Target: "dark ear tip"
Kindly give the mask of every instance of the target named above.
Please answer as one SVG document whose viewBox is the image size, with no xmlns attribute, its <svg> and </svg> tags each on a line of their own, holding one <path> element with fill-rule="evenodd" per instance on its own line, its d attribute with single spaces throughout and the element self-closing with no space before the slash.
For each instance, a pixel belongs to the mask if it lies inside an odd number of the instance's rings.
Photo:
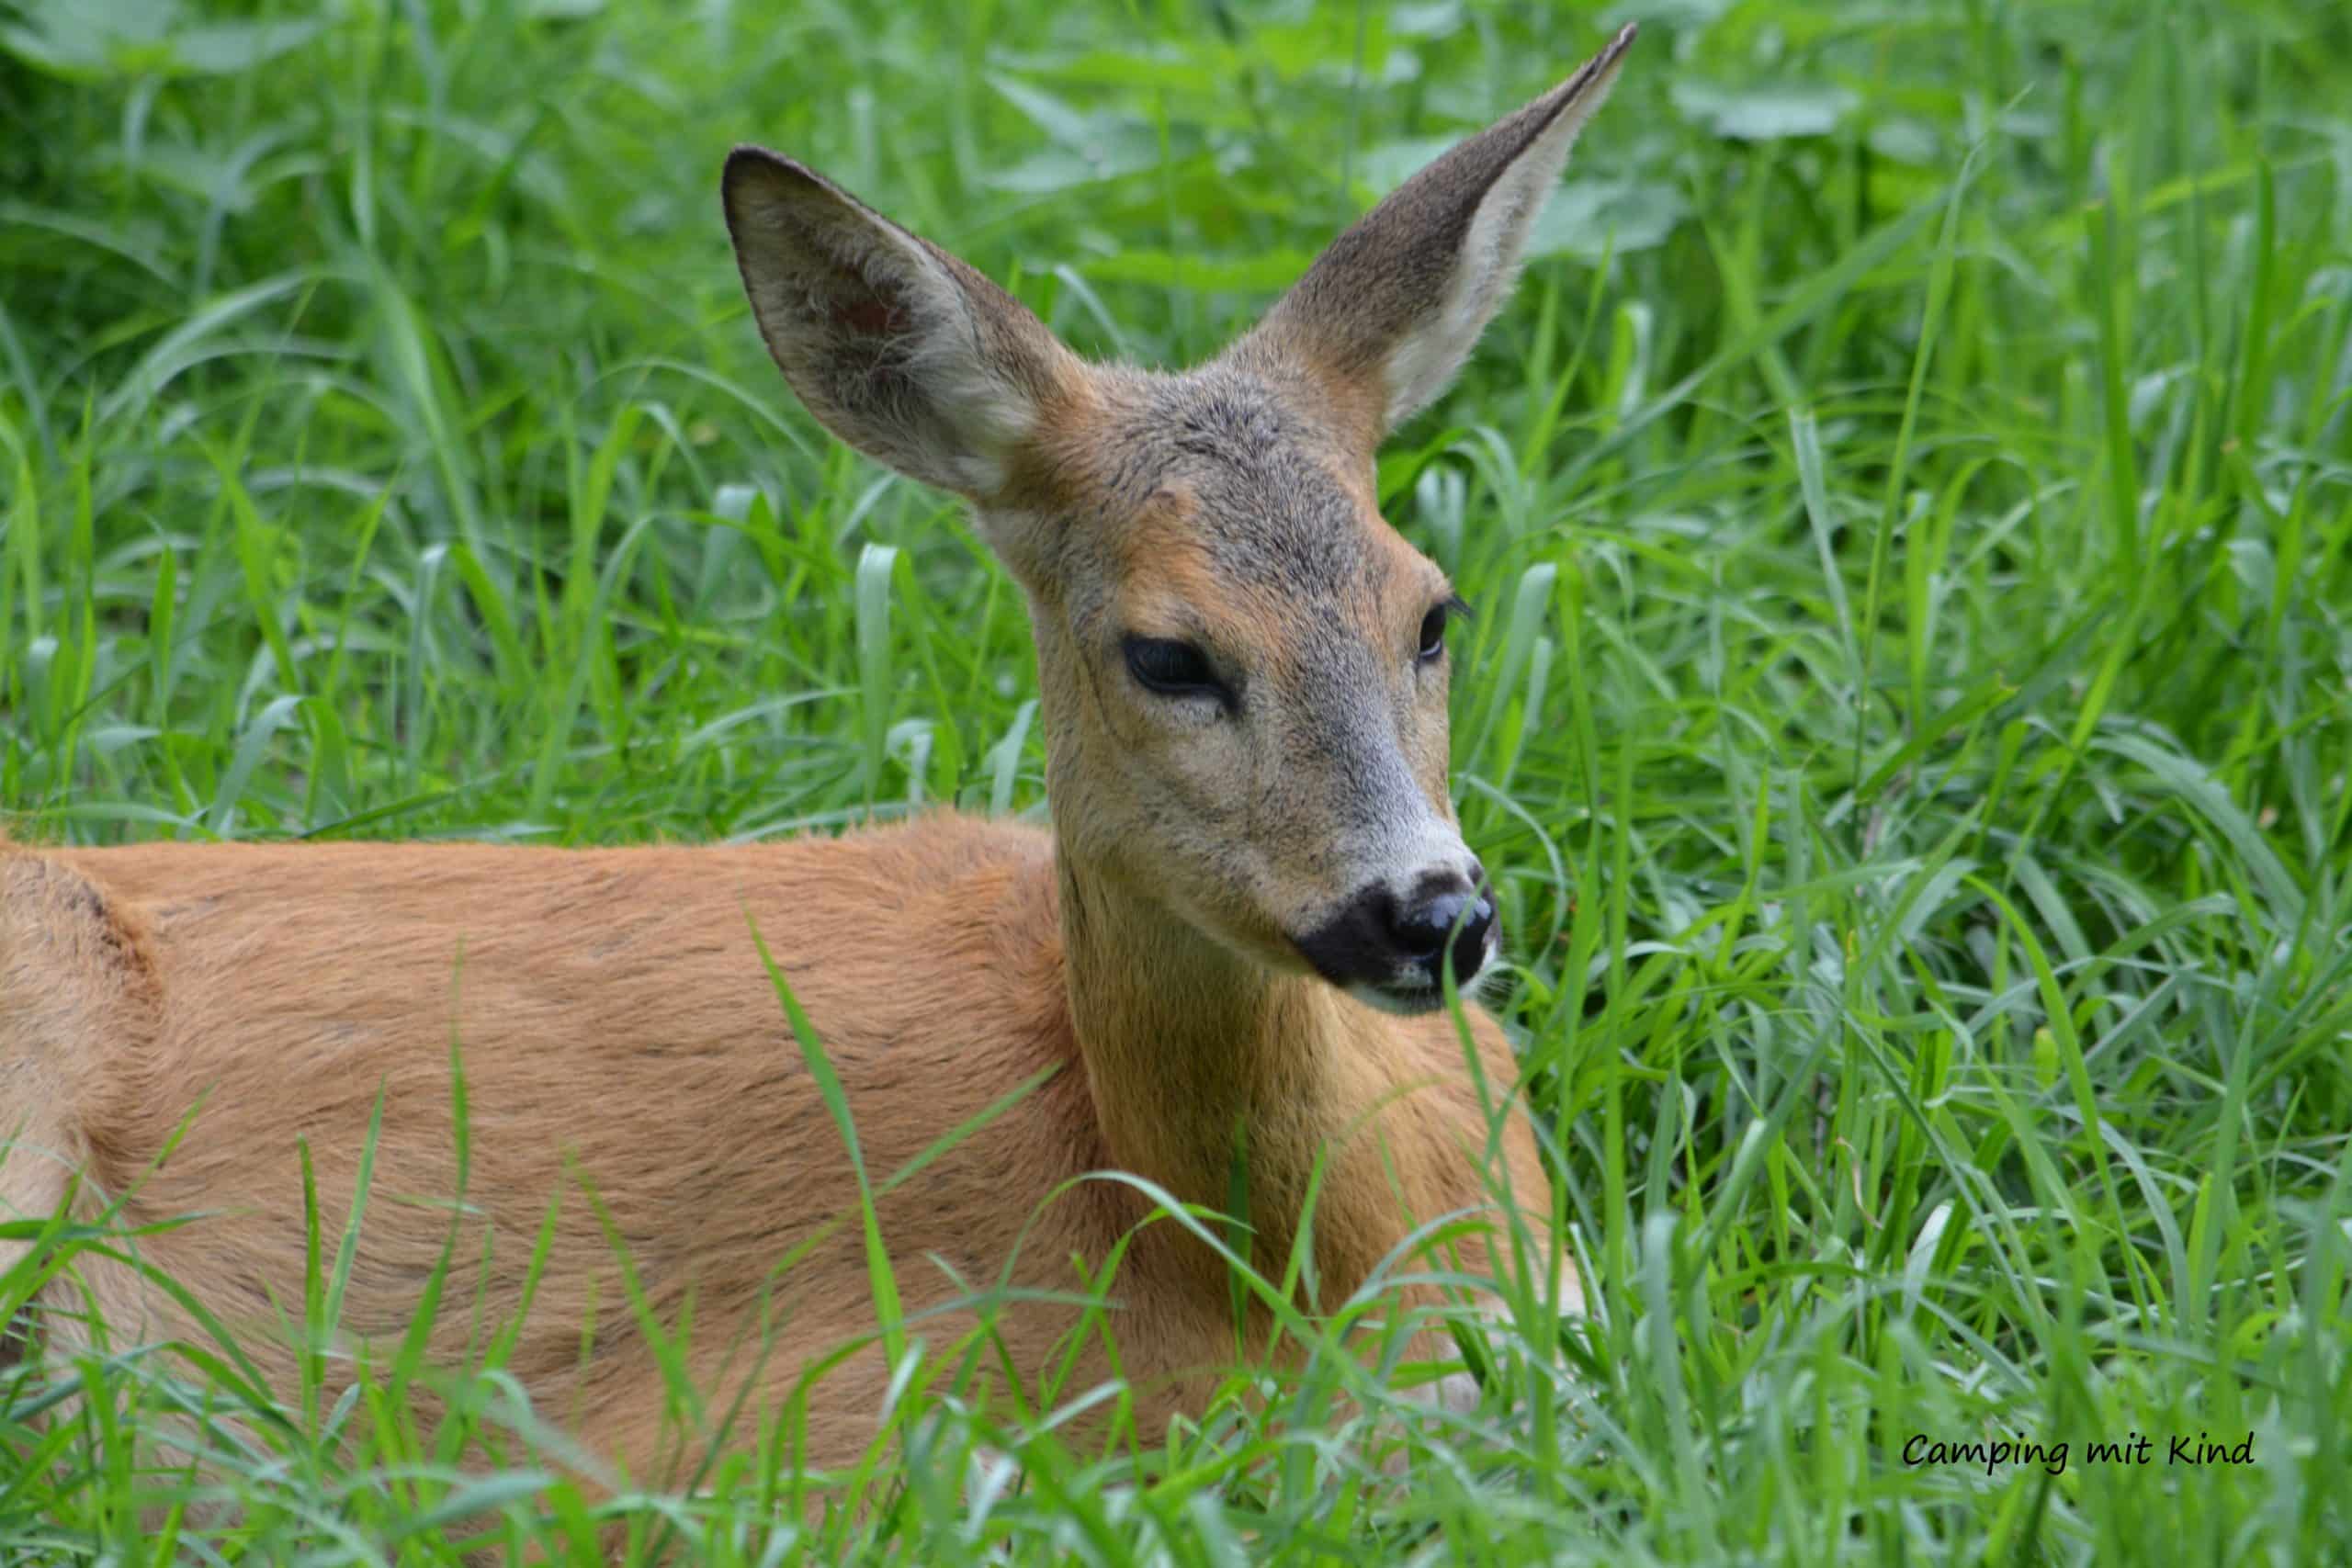
<svg viewBox="0 0 2352 1568">
<path fill-rule="evenodd" d="M 1593 74 L 1599 74 L 1615 66 L 1638 37 L 1638 22 L 1629 20 L 1622 26 L 1589 64 L 1586 71 Z"/>
<path fill-rule="evenodd" d="M 1547 96 L 1546 100 L 1563 107 L 1585 95 L 1595 83 L 1604 81 L 1611 76 L 1638 35 L 1638 23 L 1630 20 L 1623 24 L 1602 49 L 1579 67 Z"/>
<path fill-rule="evenodd" d="M 794 159 L 756 144 L 739 143 L 729 152 L 722 173 L 722 190 L 731 194 L 750 181 L 764 181 L 774 185 L 797 185 L 804 187 L 823 188 L 826 182 L 812 170 Z"/>
</svg>

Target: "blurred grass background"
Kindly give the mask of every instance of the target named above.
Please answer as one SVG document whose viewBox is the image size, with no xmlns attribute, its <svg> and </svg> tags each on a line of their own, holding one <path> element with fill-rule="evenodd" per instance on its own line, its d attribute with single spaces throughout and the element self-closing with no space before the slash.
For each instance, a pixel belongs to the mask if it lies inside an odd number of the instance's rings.
<svg viewBox="0 0 2352 1568">
<path fill-rule="evenodd" d="M 1347 220 L 1439 148 L 1555 81 L 1627 17 L 1645 36 L 1546 216 L 1530 276 L 1453 394 L 1394 441 L 1380 470 L 1386 512 L 1487 609 L 1456 644 L 1455 780 L 1466 831 L 1502 886 L 1511 1001 L 1605 1320 L 1572 1337 L 1572 1384 L 1528 1356 L 1467 1419 L 1412 1438 L 1406 1495 L 1292 1429 L 1240 1416 L 1091 1454 L 1000 1429 L 1014 1478 L 976 1500 L 909 1418 L 820 1524 L 774 1506 L 778 1457 L 719 1475 L 702 1498 L 591 1500 L 538 1471 L 460 1478 L 398 1409 L 334 1432 L 296 1422 L 232 1472 L 244 1514 L 150 1541 L 155 1560 L 447 1562 L 468 1538 L 578 1556 L 612 1520 L 707 1561 L 1470 1562 L 2316 1562 L 2352 1560 L 2352 10 L 2304 4 L 1634 0 L 1604 9 L 1493 0 L 624 4 L 621 0 L 0 0 L 0 804 L 17 838 L 492 836 L 575 843 L 819 831 L 933 803 L 1035 811 L 1043 784 L 1022 606 L 952 506 L 842 451 L 791 401 L 752 333 L 717 210 L 718 164 L 737 140 L 789 151 L 1005 283 L 1086 353 L 1173 366 L 1225 342 Z M 79 1415 L 28 1426 L 59 1389 L 17 1379 L 0 1411 L 0 1556 L 93 1561 L 171 1480 L 132 1473 L 126 1434 L 202 1376 L 127 1355 L 78 1368 Z M 2073 1441 L 2070 1467 L 1906 1464 L 1916 1434 Z M 2169 1438 L 2252 1438 L 2248 1463 L 2169 1463 Z M 2143 1432 L 2148 1464 L 2085 1464 L 2081 1444 Z"/>
</svg>

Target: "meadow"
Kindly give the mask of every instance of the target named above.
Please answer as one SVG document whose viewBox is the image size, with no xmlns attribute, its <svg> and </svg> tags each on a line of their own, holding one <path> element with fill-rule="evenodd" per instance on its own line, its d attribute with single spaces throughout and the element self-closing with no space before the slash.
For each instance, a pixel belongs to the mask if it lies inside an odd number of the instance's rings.
<svg viewBox="0 0 2352 1568">
<path fill-rule="evenodd" d="M 1052 1416 L 961 1417 L 954 1345 L 930 1345 L 866 1465 L 809 1476 L 773 1423 L 681 1493 L 586 1489 L 496 1366 L 431 1370 L 380 1346 L 352 1399 L 268 1408 L 229 1341 L 0 1372 L 0 1562 L 454 1563 L 468 1551 L 705 1563 L 2315 1563 L 2352 1551 L 2352 11 L 2289 1 L 1627 0 L 1605 11 L 1519 0 L 0 0 L 0 827 L 17 840 L 478 838 L 574 845 L 824 833 L 935 806 L 1043 814 L 1033 661 L 1019 596 L 954 505 L 844 451 L 793 402 L 752 332 L 717 205 L 719 160 L 740 140 L 789 151 L 1002 282 L 1084 353 L 1172 366 L 1237 333 L 1345 222 L 1444 144 L 1555 82 L 1628 17 L 1644 38 L 1551 205 L 1527 278 L 1453 393 L 1392 440 L 1378 469 L 1384 511 L 1480 608 L 1454 642 L 1453 774 L 1464 831 L 1498 880 L 1510 968 L 1503 999 L 1558 1167 L 1557 1220 L 1600 1310 L 1564 1327 L 1523 1312 L 1475 1411 L 1407 1431 L 1408 1486 L 1329 1431 L 1330 1379 L 1225 1401 L 1196 1427 L 1068 1443 Z M 0 1317 L 107 1232 L 11 1219 Z M 141 1468 L 138 1432 L 187 1411 L 237 1418 L 205 1469 Z M 327 1345 L 351 1237 L 321 1224 L 303 1325 Z"/>
</svg>

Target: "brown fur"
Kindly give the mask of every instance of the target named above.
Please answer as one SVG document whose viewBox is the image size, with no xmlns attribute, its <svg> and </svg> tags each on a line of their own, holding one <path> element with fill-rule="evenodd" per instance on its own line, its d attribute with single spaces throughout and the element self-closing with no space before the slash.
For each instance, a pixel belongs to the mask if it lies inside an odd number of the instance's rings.
<svg viewBox="0 0 2352 1568">
<path fill-rule="evenodd" d="M 752 943 L 754 925 L 775 953 L 844 1085 L 868 1169 L 879 1182 L 1040 1068 L 1057 1075 L 878 1204 L 910 1313 L 952 1300 L 1001 1277 L 1022 1226 L 1039 1216 L 1011 1272 L 1016 1287 L 1079 1290 L 1070 1258 L 1102 1260 L 1149 1210 L 1131 1187 L 1072 1179 L 1118 1166 L 1217 1207 L 1227 1190 L 1228 1108 L 1256 1105 L 1258 1257 L 1281 1258 L 1314 1141 L 1351 1127 L 1316 1221 L 1324 1300 L 1341 1300 L 1419 1216 L 1483 1202 L 1481 1113 L 1443 1016 L 1398 1027 L 1302 978 L 1267 987 L 1252 1010 L 1293 1013 L 1319 1049 L 1306 1060 L 1263 1053 L 1244 1015 L 1166 997 L 1137 1023 L 1160 1047 L 1087 1057 L 1073 1035 L 1051 839 L 1035 829 L 941 817 L 837 840 L 747 847 L 561 851 L 459 845 L 183 846 L 0 852 L 0 1044 L 10 1112 L 40 1111 L 0 1165 L 0 1194 L 13 1213 L 47 1213 L 78 1166 L 89 1202 L 128 1191 L 126 1224 L 207 1216 L 143 1244 L 142 1254 L 220 1314 L 287 1386 L 294 1368 L 277 1314 L 300 1316 L 305 1248 L 297 1144 L 308 1141 L 327 1235 L 344 1227 L 371 1108 L 384 1097 L 372 1192 L 343 1328 L 386 1347 L 404 1330 L 449 1227 L 444 1201 L 457 1190 L 447 1064 L 460 1047 L 469 1104 L 473 1221 L 457 1246 L 439 1350 L 460 1354 L 480 1302 L 491 1325 L 514 1316 L 531 1247 L 550 1201 L 562 1202 L 556 1240 L 511 1368 L 551 1415 L 640 1474 L 663 1470 L 663 1382 L 628 1314 L 618 1259 L 571 1172 L 592 1181 L 660 1317 L 694 1306 L 695 1363 L 720 1409 L 767 1310 L 783 1328 L 760 1381 L 771 1407 L 788 1395 L 805 1360 L 873 1333 L 854 1178 Z M 1221 1270 L 1200 1242 L 1166 1222 L 1141 1233 L 1114 1283 L 1118 1343 L 1150 1430 L 1197 1400 L 1235 1344 Z M 876 1353 L 854 1358 L 808 1391 L 810 1458 L 846 1463 L 869 1438 L 888 1373 Z M 85 1262 L 117 1342 L 196 1332 L 130 1270 Z M 1075 1309 L 1030 1306 L 1001 1323 L 1017 1367 L 1046 1370 Z M 1513 1181 L 1540 1204 L 1546 1185 L 1523 1127 L 1509 1135 Z M 830 1221 L 852 1219 L 772 1288 L 775 1262 Z M 1486 1073 L 1505 1087 L 1514 1075 L 1508 1046 L 1481 1021 Z M 147 1170 L 199 1096 L 204 1107 L 173 1156 Z M 917 1325 L 935 1346 L 971 1320 L 963 1314 Z M 1384 1131 L 1404 1190 L 1392 1196 L 1374 1140 Z M 1419 1078 L 1431 1086 L 1374 1115 L 1374 1101 Z M 1074 1387 L 1106 1374 L 1097 1347 Z"/>
<path fill-rule="evenodd" d="M 675 1437 L 655 1354 L 633 1319 L 609 1222 L 659 1324 L 692 1319 L 692 1369 L 716 1411 L 748 1386 L 753 1414 L 806 1396 L 808 1460 L 848 1461 L 872 1436 L 890 1371 L 871 1346 L 811 1382 L 807 1368 L 874 1331 L 853 1171 L 752 942 L 762 933 L 840 1074 L 869 1172 L 881 1182 L 1034 1075 L 1043 1085 L 879 1201 L 879 1224 L 919 1332 L 937 1346 L 976 1323 L 969 1287 L 1068 1291 L 1125 1247 L 1110 1289 L 1121 1364 L 1148 1434 L 1197 1405 L 1236 1349 L 1227 1272 L 1210 1248 L 1108 1170 L 1219 1209 L 1245 1148 L 1252 1257 L 1278 1276 L 1321 1164 L 1310 1251 L 1319 1303 L 1344 1301 L 1423 1223 L 1510 1193 L 1535 1235 L 1548 1237 L 1551 1189 L 1522 1111 L 1491 1132 L 1518 1070 L 1498 1026 L 1474 1010 L 1475 1075 L 1449 1016 L 1378 1011 L 1312 968 L 1299 932 L 1438 863 L 1468 866 L 1446 789 L 1446 663 L 1420 655 L 1420 626 L 1449 587 L 1376 513 L 1370 473 L 1380 431 L 1451 373 L 1500 297 L 1545 184 L 1612 74 L 1629 32 L 1568 84 L 1432 165 L 1346 236 L 1257 332 L 1213 365 L 1177 377 L 1083 366 L 1009 295 L 796 164 L 745 151 L 729 164 L 727 206 L 756 316 L 789 380 L 836 434 L 974 501 L 981 527 L 1031 595 L 1055 830 L 947 818 L 777 846 L 565 851 L 451 845 L 0 847 L 0 1213 L 51 1213 L 79 1173 L 82 1213 L 117 1198 L 131 1225 L 204 1214 L 141 1246 L 290 1384 L 305 1254 L 298 1148 L 308 1145 L 328 1235 L 344 1229 L 372 1107 L 383 1104 L 371 1199 L 341 1323 L 348 1339 L 401 1335 L 451 1232 L 451 1046 L 465 1069 L 473 1158 L 435 1354 L 461 1358 L 477 1323 L 524 1322 L 510 1367 L 540 1407 L 644 1480 L 673 1477 L 713 1440 L 707 1427 Z M 1130 679 L 1121 649 L 1134 636 L 1190 638 L 1218 663 L 1226 699 L 1168 698 Z M 193 1336 L 180 1308 L 131 1270 L 89 1258 L 83 1272 L 116 1337 Z M 996 1320 L 1010 1364 L 1025 1381 L 1057 1364 L 1078 1309 L 1028 1300 Z M 525 1314 L 526 1267 L 549 1204 L 560 1205 L 546 1268 Z M 81 1335 L 63 1285 L 49 1292 L 53 1341 Z M 1088 1344 L 1074 1388 L 1114 1374 L 1103 1347 Z M 1475 1237 L 1454 1260 L 1474 1272 L 1508 1267 Z M 1254 1309 L 1242 1338 L 1262 1348 L 1271 1318 Z"/>
</svg>

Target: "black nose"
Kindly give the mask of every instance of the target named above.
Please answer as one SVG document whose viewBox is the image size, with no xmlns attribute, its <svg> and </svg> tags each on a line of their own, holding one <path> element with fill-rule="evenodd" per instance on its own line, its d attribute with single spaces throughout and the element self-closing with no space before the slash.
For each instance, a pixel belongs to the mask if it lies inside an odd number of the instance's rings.
<svg viewBox="0 0 2352 1568">
<path fill-rule="evenodd" d="M 1389 939 L 1398 955 L 1421 966 L 1432 987 L 1440 984 L 1444 955 L 1451 950 L 1457 984 L 1474 977 L 1483 965 L 1495 917 L 1493 902 L 1481 879 L 1476 884 L 1449 873 L 1425 881 L 1411 899 L 1397 902 L 1389 921 Z"/>
<path fill-rule="evenodd" d="M 1473 863 L 1466 872 L 1449 868 L 1426 873 L 1403 897 L 1383 881 L 1363 886 L 1318 928 L 1292 938 L 1303 956 L 1329 982 L 1348 988 L 1366 987 L 1403 1011 L 1425 1010 L 1437 1005 L 1445 958 L 1451 954 L 1457 984 L 1472 981 L 1484 967 L 1498 918 L 1482 870 Z"/>
</svg>

